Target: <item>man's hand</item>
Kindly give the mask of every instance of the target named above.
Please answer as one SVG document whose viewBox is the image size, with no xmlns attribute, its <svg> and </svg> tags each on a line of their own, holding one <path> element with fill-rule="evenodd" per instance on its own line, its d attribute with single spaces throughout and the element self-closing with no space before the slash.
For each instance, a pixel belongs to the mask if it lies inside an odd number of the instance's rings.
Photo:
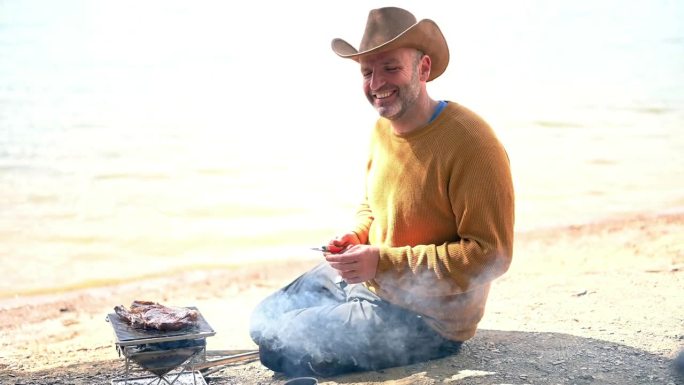
<svg viewBox="0 0 684 385">
<path fill-rule="evenodd" d="M 367 281 L 375 277 L 380 254 L 378 247 L 357 244 L 349 247 L 341 253 L 325 253 L 324 255 L 330 266 L 337 270 L 342 278 L 349 284 L 359 283 Z"/>
<path fill-rule="evenodd" d="M 356 245 L 360 244 L 360 241 L 358 237 L 355 232 L 350 232 L 336 238 L 332 240 L 328 243 L 327 248 L 331 253 L 339 253 L 343 251 L 347 248 Z"/>
</svg>

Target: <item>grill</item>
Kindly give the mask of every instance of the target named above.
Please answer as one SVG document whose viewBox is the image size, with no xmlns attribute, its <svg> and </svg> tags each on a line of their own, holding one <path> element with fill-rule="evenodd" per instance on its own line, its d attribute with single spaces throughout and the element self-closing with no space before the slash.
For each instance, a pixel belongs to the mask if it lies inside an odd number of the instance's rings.
<svg viewBox="0 0 684 385">
<path fill-rule="evenodd" d="M 122 384 L 127 385 L 150 384 L 154 383 L 172 385 L 191 384 L 207 385 L 196 366 L 206 361 L 206 338 L 215 335 L 215 332 L 199 312 L 197 325 L 178 331 L 145 330 L 133 328 L 115 313 L 109 313 L 106 318 L 114 330 L 116 348 L 119 354 L 125 361 L 123 378 L 112 380 L 112 385 Z M 132 377 L 133 373 L 146 372 L 154 374 L 146 376 Z M 198 310 L 194 306 L 188 308 Z"/>
</svg>

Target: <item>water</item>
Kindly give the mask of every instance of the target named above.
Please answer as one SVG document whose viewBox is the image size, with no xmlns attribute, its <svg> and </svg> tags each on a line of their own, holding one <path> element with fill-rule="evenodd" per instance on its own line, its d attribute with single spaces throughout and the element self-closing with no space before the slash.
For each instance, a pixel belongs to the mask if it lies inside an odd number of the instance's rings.
<svg viewBox="0 0 684 385">
<path fill-rule="evenodd" d="M 366 139 L 375 115 L 362 96 L 356 64 L 337 58 L 327 47 L 334 36 L 358 42 L 368 8 L 381 4 L 314 5 L 303 2 L 250 4 L 157 2 L 0 1 L 0 265 L 5 274 L 0 283 L 0 296 L 44 292 L 139 278 L 189 268 L 216 268 L 258 259 L 310 256 L 307 250 L 348 227 L 361 192 Z M 569 2 L 562 5 L 538 1 L 454 3 L 448 13 L 441 2 L 398 3 L 438 22 L 450 43 L 452 59 L 446 74 L 429 86 L 433 96 L 460 102 L 479 113 L 492 124 L 509 151 L 517 189 L 517 231 L 596 220 L 622 214 L 684 207 L 684 28 L 684 5 L 673 1 Z"/>
</svg>

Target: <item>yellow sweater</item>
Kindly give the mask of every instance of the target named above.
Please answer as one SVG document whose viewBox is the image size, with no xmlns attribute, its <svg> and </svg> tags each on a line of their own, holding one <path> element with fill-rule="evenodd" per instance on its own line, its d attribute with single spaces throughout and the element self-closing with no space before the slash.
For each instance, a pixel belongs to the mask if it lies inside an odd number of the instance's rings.
<svg viewBox="0 0 684 385">
<path fill-rule="evenodd" d="M 381 247 L 377 278 L 365 283 L 371 290 L 387 301 L 422 314 L 430 325 L 446 338 L 463 341 L 472 337 L 483 314 L 491 281 L 505 272 L 511 263 L 513 243 L 514 211 L 514 195 L 508 157 L 505 150 L 487 123 L 464 107 L 450 101 L 438 117 L 420 130 L 401 136 L 395 135 L 388 120 L 380 117 L 373 133 L 367 170 L 365 200 L 358 210 L 356 232 L 362 242 Z"/>
</svg>

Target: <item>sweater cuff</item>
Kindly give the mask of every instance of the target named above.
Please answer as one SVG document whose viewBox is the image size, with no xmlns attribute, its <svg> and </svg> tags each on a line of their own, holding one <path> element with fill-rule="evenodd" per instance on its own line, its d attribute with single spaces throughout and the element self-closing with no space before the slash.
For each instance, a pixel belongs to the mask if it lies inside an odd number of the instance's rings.
<svg viewBox="0 0 684 385">
<path fill-rule="evenodd" d="M 360 227 L 358 227 L 351 231 L 356 235 L 360 242 L 360 244 L 368 244 L 368 238 L 367 233 L 364 228 Z"/>
<path fill-rule="evenodd" d="M 379 249 L 379 258 L 377 268 L 377 273 L 385 272 L 392 269 L 393 265 L 390 256 L 390 248 L 386 246 L 380 246 Z"/>
</svg>

